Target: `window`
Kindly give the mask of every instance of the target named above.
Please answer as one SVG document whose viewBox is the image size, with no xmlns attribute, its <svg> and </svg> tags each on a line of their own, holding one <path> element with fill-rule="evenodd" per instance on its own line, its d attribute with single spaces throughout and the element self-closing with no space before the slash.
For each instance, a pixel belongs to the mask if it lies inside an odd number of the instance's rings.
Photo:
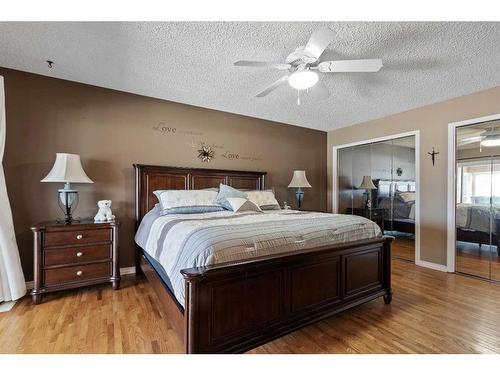
<svg viewBox="0 0 500 375">
<path fill-rule="evenodd" d="M 482 205 L 491 205 L 491 198 L 495 202 L 500 200 L 500 170 L 497 170 L 491 160 L 460 162 L 457 165 L 457 203 L 464 203 Z"/>
</svg>

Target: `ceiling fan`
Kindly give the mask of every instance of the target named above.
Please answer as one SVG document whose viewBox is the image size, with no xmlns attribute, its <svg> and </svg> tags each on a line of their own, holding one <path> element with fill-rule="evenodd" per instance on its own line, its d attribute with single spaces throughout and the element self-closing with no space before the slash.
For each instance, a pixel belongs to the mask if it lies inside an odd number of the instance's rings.
<svg viewBox="0 0 500 375">
<path fill-rule="evenodd" d="M 298 90 L 298 95 L 302 91 L 306 90 L 314 95 L 317 99 L 326 99 L 330 94 L 324 83 L 320 82 L 318 73 L 371 72 L 378 72 L 383 66 L 381 59 L 337 60 L 339 61 L 319 61 L 320 57 L 326 48 L 334 38 L 333 30 L 326 28 L 321 28 L 313 32 L 309 40 L 305 46 L 299 46 L 295 51 L 288 55 L 284 63 L 259 61 L 239 60 L 234 63 L 235 66 L 258 67 L 263 67 L 286 71 L 288 73 L 277 80 L 256 95 L 256 97 L 264 97 L 279 87 L 287 83 L 294 89 Z M 300 96 L 298 96 L 298 105 L 300 103 Z"/>
<path fill-rule="evenodd" d="M 460 138 L 457 142 L 458 146 L 464 146 L 475 143 L 479 142 L 479 147 L 496 147 L 500 146 L 500 127 L 495 127 L 495 124 L 491 124 L 491 125 L 487 130 L 481 129 L 471 129 L 471 131 Z"/>
</svg>

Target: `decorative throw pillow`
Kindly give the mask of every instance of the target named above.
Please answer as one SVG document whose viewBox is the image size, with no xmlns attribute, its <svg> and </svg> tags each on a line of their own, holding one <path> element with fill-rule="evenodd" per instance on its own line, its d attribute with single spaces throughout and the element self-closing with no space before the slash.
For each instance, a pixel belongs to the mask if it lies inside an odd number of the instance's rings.
<svg viewBox="0 0 500 375">
<path fill-rule="evenodd" d="M 271 188 L 267 190 L 255 190 L 247 191 L 248 199 L 255 203 L 263 210 L 279 210 L 280 208 L 279 204 L 275 197 L 274 192 Z"/>
<path fill-rule="evenodd" d="M 216 203 L 229 210 L 232 210 L 231 205 L 228 203 L 227 198 L 242 198 L 246 199 L 247 198 L 247 194 L 230 186 L 224 184 L 220 184 L 219 188 L 219 192 L 216 198 Z"/>
<path fill-rule="evenodd" d="M 399 192 L 398 195 L 405 203 L 414 202 L 415 200 L 415 192 L 411 192 L 410 191 L 406 192 Z"/>
<path fill-rule="evenodd" d="M 250 211 L 257 212 L 262 212 L 262 210 L 253 202 L 245 198 L 226 198 L 227 203 L 228 203 L 231 208 L 231 211 L 238 212 Z"/>
<path fill-rule="evenodd" d="M 158 190 L 153 192 L 157 197 L 159 201 L 163 215 L 168 214 L 191 213 L 196 213 L 215 212 L 223 210 L 223 208 L 215 202 L 217 196 L 217 192 L 212 190 Z"/>
</svg>

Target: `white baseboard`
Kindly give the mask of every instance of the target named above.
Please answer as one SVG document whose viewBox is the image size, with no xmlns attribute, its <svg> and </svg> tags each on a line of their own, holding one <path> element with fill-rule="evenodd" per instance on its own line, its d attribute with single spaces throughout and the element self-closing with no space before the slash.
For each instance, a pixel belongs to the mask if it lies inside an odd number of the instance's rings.
<svg viewBox="0 0 500 375">
<path fill-rule="evenodd" d="M 131 266 L 133 267 L 124 267 L 120 268 L 120 275 L 126 275 L 135 274 L 136 270 L 135 266 Z M 34 285 L 34 282 L 32 281 L 28 281 L 27 280 L 26 285 L 27 290 L 33 289 Z"/>
<path fill-rule="evenodd" d="M 428 268 L 439 271 L 444 272 L 448 272 L 448 269 L 446 265 L 443 265 L 426 261 L 421 260 L 417 260 L 415 265 Z"/>
</svg>

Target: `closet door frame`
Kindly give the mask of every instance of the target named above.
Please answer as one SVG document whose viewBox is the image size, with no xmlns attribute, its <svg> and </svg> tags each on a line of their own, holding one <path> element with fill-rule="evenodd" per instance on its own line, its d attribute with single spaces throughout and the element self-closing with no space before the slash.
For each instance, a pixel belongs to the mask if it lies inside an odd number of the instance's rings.
<svg viewBox="0 0 500 375">
<path fill-rule="evenodd" d="M 476 125 L 485 122 L 500 120 L 500 113 L 456 122 L 448 123 L 448 159 L 447 208 L 447 272 L 455 272 L 456 270 L 455 264 L 456 260 L 456 220 L 455 216 L 456 212 L 456 128 L 471 125 Z"/>
<path fill-rule="evenodd" d="M 332 153 L 332 180 L 332 206 L 331 208 L 333 213 L 338 213 L 338 194 L 339 190 L 338 171 L 338 152 L 340 149 L 363 145 L 379 142 L 387 141 L 410 136 L 415 136 L 415 184 L 416 188 L 415 213 L 415 264 L 424 267 L 435 268 L 433 263 L 422 261 L 420 255 L 420 130 L 414 130 L 414 131 L 392 134 L 386 136 L 368 139 L 346 144 L 337 145 L 333 146 Z"/>
</svg>

